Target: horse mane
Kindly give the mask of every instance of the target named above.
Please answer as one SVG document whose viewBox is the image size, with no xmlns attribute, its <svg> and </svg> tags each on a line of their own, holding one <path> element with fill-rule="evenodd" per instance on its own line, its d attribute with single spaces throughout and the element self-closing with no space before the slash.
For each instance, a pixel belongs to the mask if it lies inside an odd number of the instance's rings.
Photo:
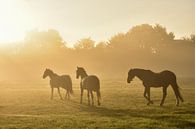
<svg viewBox="0 0 195 129">
<path fill-rule="evenodd" d="M 79 67 L 79 69 L 83 71 L 85 74 L 86 72 L 86 71 L 83 67 Z"/>
<path fill-rule="evenodd" d="M 53 72 L 54 71 L 50 69 L 46 69 L 54 75 L 56 76 L 60 76 L 59 75 Z"/>
<path fill-rule="evenodd" d="M 151 72 L 155 73 L 154 72 L 148 69 L 143 69 L 137 68 L 133 68 L 128 71 L 131 72 L 129 71 L 133 71 L 137 70 L 135 71 L 139 70 Z"/>
<path fill-rule="evenodd" d="M 47 69 L 49 72 L 54 73 L 51 69 Z"/>
</svg>

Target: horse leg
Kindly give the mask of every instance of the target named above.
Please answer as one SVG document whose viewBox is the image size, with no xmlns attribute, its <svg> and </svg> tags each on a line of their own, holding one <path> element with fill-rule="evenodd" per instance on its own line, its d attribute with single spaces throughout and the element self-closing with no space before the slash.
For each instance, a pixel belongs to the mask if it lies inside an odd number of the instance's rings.
<svg viewBox="0 0 195 129">
<path fill-rule="evenodd" d="M 145 86 L 144 93 L 144 97 L 148 100 L 146 89 L 146 88 Z"/>
<path fill-rule="evenodd" d="M 101 99 L 100 90 L 98 90 L 96 91 L 97 95 L 97 101 L 99 107 L 101 105 L 100 100 Z"/>
<path fill-rule="evenodd" d="M 90 105 L 90 93 L 88 89 L 87 91 L 88 103 L 89 107 Z"/>
<path fill-rule="evenodd" d="M 80 104 L 82 104 L 83 91 L 82 87 L 81 90 L 81 95 L 80 100 Z"/>
<path fill-rule="evenodd" d="M 144 93 L 144 98 L 145 96 L 146 100 L 148 100 L 148 101 L 147 105 L 152 104 L 153 104 L 153 100 L 152 102 L 149 97 L 150 95 L 150 88 L 145 86 Z M 147 95 L 148 95 L 148 96 L 147 97 Z"/>
<path fill-rule="evenodd" d="M 60 97 L 61 101 L 62 99 L 62 98 L 59 87 L 58 88 L 58 93 Z"/>
<path fill-rule="evenodd" d="M 68 91 L 66 90 L 65 100 L 66 98 L 67 100 Z"/>
<path fill-rule="evenodd" d="M 167 86 L 165 87 L 163 87 L 163 97 L 161 101 L 160 106 L 163 106 L 165 98 L 166 98 L 167 94 Z"/>
<path fill-rule="evenodd" d="M 52 101 L 53 97 L 53 87 L 51 87 L 51 96 L 50 98 Z"/>
<path fill-rule="evenodd" d="M 67 92 L 68 96 L 68 100 L 70 100 L 70 96 L 69 91 Z"/>
<path fill-rule="evenodd" d="M 92 102 L 92 106 L 94 106 L 94 100 L 93 91 L 90 91 Z"/>
<path fill-rule="evenodd" d="M 150 100 L 150 87 L 147 87 L 146 90 L 148 97 L 147 95 L 148 101 L 147 105 L 153 104 L 153 101 Z"/>
<path fill-rule="evenodd" d="M 177 87 L 174 87 L 172 86 L 173 89 L 176 97 L 176 106 L 179 106 L 179 95 Z"/>
</svg>

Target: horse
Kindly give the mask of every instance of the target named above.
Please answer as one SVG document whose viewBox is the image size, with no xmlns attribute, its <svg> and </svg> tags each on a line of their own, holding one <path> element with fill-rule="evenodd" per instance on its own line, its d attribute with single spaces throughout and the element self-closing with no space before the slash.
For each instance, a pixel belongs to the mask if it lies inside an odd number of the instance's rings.
<svg viewBox="0 0 195 129">
<path fill-rule="evenodd" d="M 76 77 L 78 80 L 80 76 L 81 79 L 80 86 L 81 91 L 80 104 L 82 104 L 83 91 L 84 89 L 87 90 L 88 104 L 90 107 L 90 95 L 91 93 L 92 105 L 93 106 L 94 106 L 94 102 L 93 91 L 96 92 L 97 96 L 97 102 L 99 107 L 100 105 L 100 101 L 101 97 L 100 90 L 100 82 L 97 76 L 93 75 L 88 75 L 85 70 L 85 69 L 81 67 L 77 67 L 76 73 Z"/>
<path fill-rule="evenodd" d="M 167 88 L 170 84 L 171 85 L 176 97 L 176 106 L 179 106 L 179 100 L 181 100 L 181 102 L 184 102 L 184 100 L 179 90 L 179 87 L 176 80 L 176 76 L 173 72 L 166 70 L 159 73 L 155 73 L 150 70 L 140 69 L 136 68 L 134 69 L 130 69 L 128 73 L 127 83 L 130 83 L 135 76 L 139 78 L 142 81 L 145 88 L 144 92 L 144 96 L 148 101 L 147 105 L 153 104 L 153 102 L 150 98 L 150 87 L 162 87 L 163 91 L 163 96 L 161 101 L 160 106 L 163 106 L 167 93 Z"/>
<path fill-rule="evenodd" d="M 61 101 L 62 99 L 62 97 L 60 91 L 60 87 L 64 89 L 66 89 L 66 94 L 65 99 L 69 98 L 68 99 L 69 101 L 70 97 L 70 94 L 73 94 L 72 85 L 72 81 L 70 76 L 68 75 L 62 75 L 60 76 L 55 73 L 51 70 L 50 69 L 46 69 L 44 72 L 43 77 L 44 80 L 48 75 L 50 79 L 51 93 L 51 99 L 53 99 L 53 92 L 54 88 L 57 88 L 58 89 L 58 93 L 60 97 Z"/>
</svg>

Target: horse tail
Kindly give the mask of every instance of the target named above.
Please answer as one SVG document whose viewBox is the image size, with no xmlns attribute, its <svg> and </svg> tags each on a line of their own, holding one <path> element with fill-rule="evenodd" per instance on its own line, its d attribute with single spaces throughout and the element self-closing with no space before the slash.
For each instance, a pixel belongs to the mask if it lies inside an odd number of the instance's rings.
<svg viewBox="0 0 195 129">
<path fill-rule="evenodd" d="M 70 90 L 70 94 L 73 94 L 72 84 L 72 80 L 71 82 L 70 88 L 69 92 Z"/>
<path fill-rule="evenodd" d="M 176 81 L 172 84 L 171 85 L 174 91 L 176 96 L 178 96 L 182 103 L 183 101 L 184 103 L 184 100 L 180 92 L 180 88 L 177 83 Z"/>
<path fill-rule="evenodd" d="M 68 90 L 70 94 L 73 94 L 72 83 L 72 81 L 70 77 L 69 78 L 69 90 Z"/>
<path fill-rule="evenodd" d="M 101 101 L 101 96 L 100 89 L 98 89 L 97 92 L 97 96 Z"/>
<path fill-rule="evenodd" d="M 69 91 L 70 94 L 73 94 L 74 93 L 72 89 L 72 86 L 71 89 Z"/>
</svg>

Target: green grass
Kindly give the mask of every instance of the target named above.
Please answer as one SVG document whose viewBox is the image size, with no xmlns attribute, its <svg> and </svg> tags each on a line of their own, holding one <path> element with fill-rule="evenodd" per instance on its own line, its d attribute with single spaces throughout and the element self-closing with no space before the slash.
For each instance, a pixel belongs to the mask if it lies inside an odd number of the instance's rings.
<svg viewBox="0 0 195 129">
<path fill-rule="evenodd" d="M 179 107 L 175 107 L 175 97 L 171 88 L 168 89 L 168 95 L 165 101 L 164 107 L 159 106 L 162 96 L 162 92 L 160 88 L 151 89 L 151 96 L 154 101 L 154 105 L 146 106 L 147 101 L 143 98 L 143 87 L 141 83 L 135 80 L 132 84 L 126 84 L 126 82 L 122 80 L 105 80 L 101 81 L 102 103 L 100 107 L 96 106 L 92 107 L 87 106 L 87 96 L 85 91 L 84 98 L 84 105 L 79 104 L 80 95 L 78 83 L 74 84 L 74 95 L 69 102 L 68 100 L 60 101 L 56 89 L 54 93 L 54 100 L 50 100 L 50 87 L 46 84 L 0 84 L 0 128 L 21 129 L 28 129 L 33 128 L 44 129 L 48 129 L 73 128 L 71 129 L 84 128 L 95 129 L 100 128 L 113 129 L 117 128 L 140 129 L 144 128 L 149 129 L 157 128 L 162 129 L 172 128 L 170 129 L 184 128 L 188 129 L 195 128 L 195 79 L 180 79 L 179 83 L 182 89 L 181 91 L 185 100 Z M 66 94 L 61 89 L 61 93 Z M 97 105 L 96 100 L 94 105 Z"/>
</svg>

